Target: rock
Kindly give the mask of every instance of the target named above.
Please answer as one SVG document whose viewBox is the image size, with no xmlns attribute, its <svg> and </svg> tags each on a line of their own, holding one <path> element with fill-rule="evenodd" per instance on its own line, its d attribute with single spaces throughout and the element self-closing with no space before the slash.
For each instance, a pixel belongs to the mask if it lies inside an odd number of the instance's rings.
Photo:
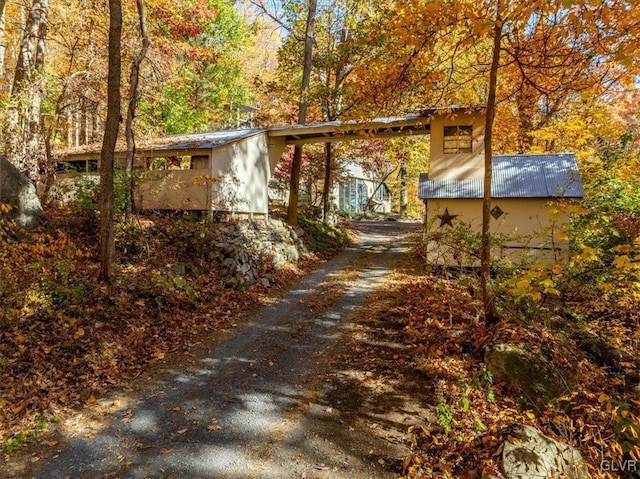
<svg viewBox="0 0 640 479">
<path fill-rule="evenodd" d="M 12 164 L 3 157 L 0 157 L 0 204 L 6 204 L 11 205 L 12 209 L 7 216 L 16 221 L 18 225 L 24 228 L 31 229 L 38 225 L 39 221 L 42 216 L 42 208 L 34 184 Z"/>
<path fill-rule="evenodd" d="M 267 278 L 261 278 L 260 281 L 263 286 L 267 288 L 269 288 L 271 287 L 271 283 L 269 279 Z"/>
<path fill-rule="evenodd" d="M 526 398 L 541 410 L 547 403 L 570 392 L 576 383 L 576 372 L 569 369 L 557 369 L 552 362 L 548 360 L 540 353 L 534 353 L 514 344 L 497 343 L 489 346 L 485 351 L 485 362 L 495 381 L 513 384 L 521 388 Z"/>
<path fill-rule="evenodd" d="M 176 276 L 185 276 L 186 272 L 186 265 L 183 263 L 174 263 L 170 268 L 171 273 Z"/>
<path fill-rule="evenodd" d="M 267 222 L 251 221 L 246 221 L 222 227 L 215 244 L 215 253 L 209 253 L 209 257 L 216 260 L 223 266 L 226 286 L 240 289 L 244 289 L 262 280 L 259 273 L 264 270 L 264 265 L 269 263 L 279 268 L 288 262 L 297 262 L 301 256 L 308 253 L 305 246 L 291 227 L 278 220 L 271 219 Z M 267 278 L 268 287 L 270 287 L 270 278 Z"/>
<path fill-rule="evenodd" d="M 511 438 L 505 441 L 502 456 L 502 464 L 506 479 L 588 479 L 590 476 L 579 451 L 569 445 L 555 440 L 543 434 L 533 427 L 517 424 L 503 432 Z"/>
</svg>

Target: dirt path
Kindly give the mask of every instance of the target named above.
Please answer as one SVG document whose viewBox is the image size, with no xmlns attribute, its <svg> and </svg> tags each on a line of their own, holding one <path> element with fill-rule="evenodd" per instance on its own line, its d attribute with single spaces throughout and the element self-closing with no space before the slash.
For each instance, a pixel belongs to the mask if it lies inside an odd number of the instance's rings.
<svg viewBox="0 0 640 479">
<path fill-rule="evenodd" d="M 404 455 L 403 432 L 416 418 L 426 414 L 405 391 L 394 390 L 392 379 L 381 380 L 380 362 L 370 369 L 363 350 L 378 360 L 404 353 L 402 345 L 394 343 L 382 326 L 361 321 L 358 313 L 368 297 L 401 262 L 406 246 L 403 236 L 418 225 L 393 222 L 363 222 L 355 225 L 361 232 L 356 244 L 292 288 L 280 299 L 221 336 L 220 340 L 173 370 L 167 369 L 160 378 L 146 384 L 139 393 L 101 399 L 74 422 L 60 425 L 55 437 L 7 472 L 11 478 L 171 478 L 175 479 L 234 478 L 397 478 L 397 459 Z"/>
</svg>

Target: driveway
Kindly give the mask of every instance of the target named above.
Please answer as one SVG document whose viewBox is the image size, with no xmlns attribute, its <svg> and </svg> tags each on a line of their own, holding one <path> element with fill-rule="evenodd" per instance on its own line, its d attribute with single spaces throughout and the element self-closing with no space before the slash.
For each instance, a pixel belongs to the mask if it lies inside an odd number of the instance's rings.
<svg viewBox="0 0 640 479">
<path fill-rule="evenodd" d="M 398 473 L 394 460 L 405 453 L 402 434 L 414 413 L 405 403 L 374 405 L 363 391 L 345 387 L 355 376 L 370 374 L 360 368 L 350 369 L 349 358 L 357 354 L 351 338 L 368 295 L 380 288 L 406 252 L 405 234 L 420 227 L 412 222 L 354 222 L 359 237 L 353 246 L 324 265 L 272 303 L 226 331 L 213 344 L 189 357 L 179 358 L 131 392 L 100 399 L 74 420 L 60 425 L 54 437 L 21 466 L 7 471 L 11 477 L 51 479 L 120 478 L 210 479 L 217 478 L 395 478 Z M 378 426 L 385 434 L 373 433 Z"/>
</svg>

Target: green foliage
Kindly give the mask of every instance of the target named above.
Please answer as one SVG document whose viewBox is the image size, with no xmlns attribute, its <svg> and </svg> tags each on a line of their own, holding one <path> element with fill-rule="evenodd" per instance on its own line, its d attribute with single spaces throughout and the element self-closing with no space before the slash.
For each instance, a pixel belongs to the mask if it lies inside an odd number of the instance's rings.
<svg viewBox="0 0 640 479">
<path fill-rule="evenodd" d="M 478 373 L 474 375 L 473 380 L 473 387 L 478 390 L 485 390 L 485 397 L 488 402 L 495 402 L 495 394 L 492 388 L 493 384 L 493 376 L 485 364 Z"/>
<path fill-rule="evenodd" d="M 233 2 L 226 0 L 209 0 L 205 2 L 185 2 L 170 10 L 160 10 L 156 16 L 150 14 L 151 30 L 168 44 L 167 48 L 181 51 L 165 76 L 165 80 L 154 95 L 143 96 L 140 101 L 140 121 L 145 131 L 161 129 L 163 133 L 176 134 L 204 131 L 230 123 L 230 114 L 228 108 L 251 103 L 254 97 L 249 80 L 244 76 L 240 53 L 251 40 L 251 29 L 235 8 Z"/>
<path fill-rule="evenodd" d="M 422 245 L 423 248 L 428 248 L 428 252 L 424 249 L 421 254 L 425 256 L 429 263 L 438 264 L 455 264 L 462 268 L 479 264 L 480 258 L 481 236 L 480 232 L 473 229 L 469 224 L 459 221 L 454 222 L 453 227 L 445 226 L 439 229 L 435 225 L 440 219 L 433 218 L 428 226 L 430 232 L 426 237 Z M 490 238 L 492 248 L 498 248 L 504 243 L 518 239 L 518 235 L 494 234 Z"/>
<path fill-rule="evenodd" d="M 461 409 L 466 413 L 469 412 L 471 404 L 469 396 L 469 386 L 465 381 L 462 385 L 462 395 L 459 400 L 458 404 Z"/>
<path fill-rule="evenodd" d="M 437 406 L 436 404 L 437 419 L 439 426 L 447 433 L 451 432 L 454 421 L 453 413 L 447 404 L 446 399 L 442 396 L 438 398 Z"/>
<path fill-rule="evenodd" d="M 27 443 L 38 437 L 41 431 L 44 430 L 48 423 L 57 423 L 60 418 L 56 415 L 49 418 L 43 417 L 36 423 L 32 429 L 26 432 L 21 432 L 2 442 L 2 450 L 7 453 L 10 453 L 22 445 Z"/>
<path fill-rule="evenodd" d="M 298 224 L 304 230 L 305 234 L 304 240 L 310 250 L 316 253 L 330 253 L 344 248 L 350 244 L 350 239 L 348 234 L 344 231 L 329 225 L 327 225 L 320 221 L 311 220 L 299 214 L 298 219 Z"/>
<path fill-rule="evenodd" d="M 633 414 L 633 406 L 626 401 L 620 400 L 609 399 L 603 406 L 606 410 L 612 414 L 614 423 L 614 430 L 617 436 L 617 440 L 620 444 L 623 453 L 627 453 L 632 452 L 637 453 L 640 449 L 640 418 Z"/>
<path fill-rule="evenodd" d="M 71 181 L 59 182 L 55 187 L 55 191 L 54 195 L 63 199 L 63 202 L 74 208 L 83 209 L 94 209 L 98 208 L 100 192 L 100 184 L 98 174 L 85 174 L 75 171 L 71 171 L 64 176 Z M 129 177 L 124 170 L 115 167 L 114 172 L 114 200 L 113 207 L 115 213 L 121 213 L 125 211 L 129 198 L 129 190 L 130 184 Z M 135 172 L 136 180 L 139 179 L 139 172 Z"/>
</svg>

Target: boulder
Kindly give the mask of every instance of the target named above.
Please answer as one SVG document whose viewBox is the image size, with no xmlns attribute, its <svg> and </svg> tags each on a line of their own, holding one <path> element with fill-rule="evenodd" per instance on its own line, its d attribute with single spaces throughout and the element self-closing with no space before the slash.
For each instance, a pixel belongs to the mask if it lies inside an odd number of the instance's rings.
<svg viewBox="0 0 640 479">
<path fill-rule="evenodd" d="M 0 157 L 0 204 L 6 204 L 11 206 L 11 210 L 7 215 L 12 219 L 16 221 L 19 226 L 29 229 L 37 226 L 42 215 L 42 208 L 34 184 L 12 164 L 3 157 Z"/>
<path fill-rule="evenodd" d="M 532 352 L 519 345 L 506 343 L 497 343 L 487 347 L 485 351 L 485 362 L 495 381 L 504 382 L 518 386 L 524 394 L 525 398 L 539 409 L 543 409 L 546 404 L 553 400 L 571 392 L 577 380 L 575 370 L 558 367 L 541 353 Z"/>
<path fill-rule="evenodd" d="M 579 451 L 567 444 L 558 441 L 543 434 L 533 427 L 517 424 L 507 429 L 504 433 L 508 438 L 504 444 L 502 455 L 502 464 L 506 479 L 586 479 L 590 478 L 587 468 Z"/>
</svg>

